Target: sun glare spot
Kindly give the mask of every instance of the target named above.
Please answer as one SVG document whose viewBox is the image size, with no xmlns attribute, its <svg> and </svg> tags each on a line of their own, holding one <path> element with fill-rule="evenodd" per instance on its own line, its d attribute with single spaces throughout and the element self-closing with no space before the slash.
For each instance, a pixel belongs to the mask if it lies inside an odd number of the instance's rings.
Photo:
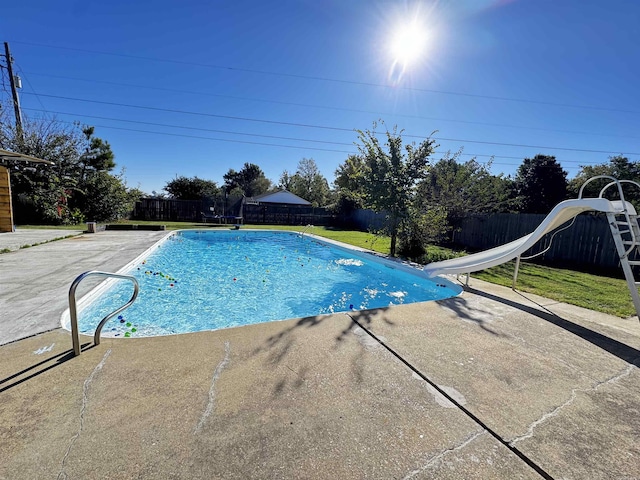
<svg viewBox="0 0 640 480">
<path fill-rule="evenodd" d="M 414 20 L 411 23 L 398 26 L 392 36 L 390 44 L 390 51 L 393 61 L 401 64 L 406 67 L 420 60 L 426 48 L 428 39 L 424 27 Z"/>
</svg>

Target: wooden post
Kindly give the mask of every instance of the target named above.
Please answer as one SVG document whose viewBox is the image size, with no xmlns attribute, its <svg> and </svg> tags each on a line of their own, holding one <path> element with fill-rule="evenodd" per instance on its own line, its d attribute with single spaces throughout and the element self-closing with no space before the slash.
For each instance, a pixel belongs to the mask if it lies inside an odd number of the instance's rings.
<svg viewBox="0 0 640 480">
<path fill-rule="evenodd" d="M 12 66 L 13 58 L 12 60 L 8 42 L 4 42 L 5 52 L 5 56 L 12 95 L 15 115 L 16 131 L 20 146 L 22 147 L 24 143 L 23 132 L 22 118 L 20 106 L 18 93 Z"/>
</svg>

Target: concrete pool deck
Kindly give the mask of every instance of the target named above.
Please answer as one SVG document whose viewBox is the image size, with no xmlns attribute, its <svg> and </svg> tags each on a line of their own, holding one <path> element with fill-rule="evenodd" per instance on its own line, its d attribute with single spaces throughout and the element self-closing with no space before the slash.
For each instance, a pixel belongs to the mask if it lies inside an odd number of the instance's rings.
<svg viewBox="0 0 640 480">
<path fill-rule="evenodd" d="M 106 232 L 67 239 L 0 256 L 0 357 L 0 478 L 452 478 L 640 479 L 640 325 L 637 319 L 620 319 L 475 280 L 461 296 L 442 301 L 268 323 L 211 332 L 152 338 L 105 339 L 94 348 L 89 337 L 80 337 L 85 349 L 81 356 L 72 358 L 70 333 L 56 327 L 66 306 L 68 286 L 76 275 L 90 269 L 117 271 L 167 232 Z"/>
</svg>

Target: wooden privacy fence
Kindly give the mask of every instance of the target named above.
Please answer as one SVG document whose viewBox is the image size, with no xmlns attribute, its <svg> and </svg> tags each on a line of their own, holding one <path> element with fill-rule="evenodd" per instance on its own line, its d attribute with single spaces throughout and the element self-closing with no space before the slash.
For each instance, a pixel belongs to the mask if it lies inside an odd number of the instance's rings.
<svg viewBox="0 0 640 480">
<path fill-rule="evenodd" d="M 342 222 L 346 225 L 365 231 L 375 231 L 381 229 L 386 223 L 386 213 L 377 213 L 369 209 L 357 209 L 342 218 Z"/>
<path fill-rule="evenodd" d="M 326 226 L 332 224 L 333 216 L 324 208 L 317 208 L 305 206 L 266 204 L 245 204 L 243 210 L 244 224 L 251 224 L 293 225 L 304 225 L 311 224 L 319 226 Z"/>
<path fill-rule="evenodd" d="M 137 220 L 174 221 L 181 221 L 200 222 L 202 217 L 201 212 L 208 212 L 209 206 L 205 206 L 201 200 L 178 200 L 158 199 L 144 198 L 136 202 L 132 216 L 132 219 Z"/>
<path fill-rule="evenodd" d="M 245 224 L 304 225 L 311 224 L 321 226 L 331 225 L 334 217 L 324 208 L 318 208 L 303 206 L 267 204 L 256 205 L 248 204 L 242 205 L 242 198 L 229 197 L 224 205 L 225 198 L 205 198 L 201 200 L 179 200 L 144 198 L 136 203 L 131 219 L 138 220 L 203 222 L 203 212 L 207 215 L 228 215 L 242 217 Z"/>
<path fill-rule="evenodd" d="M 619 267 L 619 259 L 605 214 L 582 214 L 576 218 L 573 226 L 556 234 L 549 250 L 538 258 L 545 263 L 559 263 L 587 267 L 591 266 L 599 268 L 612 269 Z M 485 215 L 474 215 L 463 218 L 453 235 L 453 243 L 474 251 L 483 250 L 505 244 L 534 231 L 544 221 L 545 215 L 537 214 L 489 214 Z M 544 237 L 529 251 L 524 253 L 523 258 L 545 250 L 550 243 L 553 232 Z M 633 260 L 638 256 L 635 251 L 629 257 Z"/>
<path fill-rule="evenodd" d="M 231 215 L 236 216 L 240 210 L 242 201 L 242 197 L 235 196 L 226 198 L 220 196 L 218 197 L 205 197 L 200 200 L 182 200 L 150 198 L 143 198 L 136 203 L 131 218 L 135 220 L 174 221 L 199 222 L 203 221 L 203 213 L 207 215 Z"/>
</svg>

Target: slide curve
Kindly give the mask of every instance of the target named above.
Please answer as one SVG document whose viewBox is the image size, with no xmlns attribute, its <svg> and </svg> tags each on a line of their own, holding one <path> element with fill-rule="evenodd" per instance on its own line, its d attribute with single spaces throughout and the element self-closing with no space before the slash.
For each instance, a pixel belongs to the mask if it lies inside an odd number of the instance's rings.
<svg viewBox="0 0 640 480">
<path fill-rule="evenodd" d="M 511 242 L 494 248 L 466 256 L 428 264 L 422 270 L 430 277 L 442 274 L 465 274 L 489 268 L 509 261 L 521 255 L 538 242 L 543 236 L 559 227 L 581 213 L 589 211 L 616 213 L 622 213 L 626 207 L 629 214 L 636 215 L 635 208 L 628 202 L 612 201 L 603 198 L 569 199 L 555 206 L 539 226 L 531 233 Z"/>
</svg>

